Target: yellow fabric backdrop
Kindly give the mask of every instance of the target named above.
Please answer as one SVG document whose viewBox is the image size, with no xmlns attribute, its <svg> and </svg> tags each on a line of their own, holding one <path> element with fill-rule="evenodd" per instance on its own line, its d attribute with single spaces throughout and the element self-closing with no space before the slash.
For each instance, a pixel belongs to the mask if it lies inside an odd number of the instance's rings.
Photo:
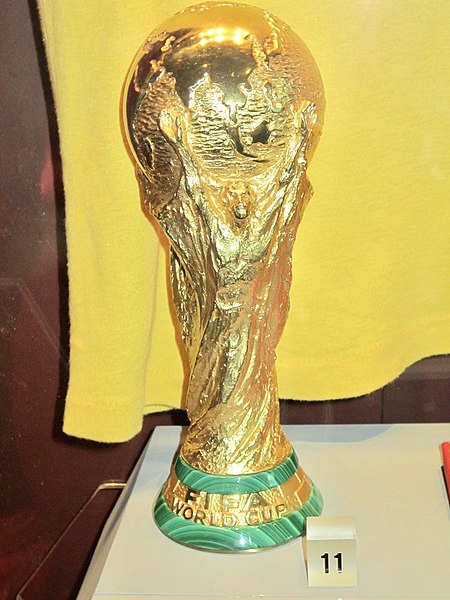
<svg viewBox="0 0 450 600">
<path fill-rule="evenodd" d="M 324 134 L 308 173 L 316 191 L 300 227 L 295 249 L 290 318 L 278 350 L 279 396 L 286 398 L 321 399 L 350 397 L 370 392 L 396 377 L 405 367 L 423 356 L 450 352 L 450 68 L 450 2 L 413 0 L 275 0 L 253 2 L 285 19 L 307 43 L 320 68 L 326 88 L 327 106 Z M 133 170 L 122 141 L 119 123 L 119 99 L 123 79 L 137 47 L 157 24 L 191 2 L 143 0 L 39 0 L 59 124 L 67 205 L 71 327 L 71 371 L 64 426 L 68 434 L 105 441 L 126 440 L 140 430 L 143 414 L 181 405 L 183 370 L 167 299 L 166 254 L 155 231 L 142 214 Z"/>
</svg>

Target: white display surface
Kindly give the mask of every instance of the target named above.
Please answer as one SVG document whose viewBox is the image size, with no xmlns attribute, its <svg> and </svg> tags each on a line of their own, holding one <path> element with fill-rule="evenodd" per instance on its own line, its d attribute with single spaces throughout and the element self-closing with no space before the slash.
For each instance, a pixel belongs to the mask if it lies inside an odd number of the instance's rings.
<svg viewBox="0 0 450 600">
<path fill-rule="evenodd" d="M 432 424 L 428 425 L 342 425 L 288 426 L 284 428 L 298 455 L 302 467 L 316 483 L 324 498 L 324 515 L 334 516 L 349 515 L 355 517 L 357 538 L 358 586 L 335 588 L 308 588 L 302 541 L 296 540 L 274 549 L 238 555 L 213 553 L 191 549 L 175 543 L 162 534 L 153 521 L 152 508 L 160 487 L 168 476 L 170 465 L 179 442 L 181 429 L 177 427 L 159 427 L 154 432 L 117 528 L 109 536 L 115 535 L 93 597 L 99 600 L 149 599 L 154 600 L 197 598 L 201 600 L 229 598 L 244 599 L 262 597 L 274 600 L 288 598 L 355 599 L 416 599 L 438 600 L 450 598 L 450 509 L 442 477 L 439 443 L 450 438 L 450 424 Z"/>
</svg>

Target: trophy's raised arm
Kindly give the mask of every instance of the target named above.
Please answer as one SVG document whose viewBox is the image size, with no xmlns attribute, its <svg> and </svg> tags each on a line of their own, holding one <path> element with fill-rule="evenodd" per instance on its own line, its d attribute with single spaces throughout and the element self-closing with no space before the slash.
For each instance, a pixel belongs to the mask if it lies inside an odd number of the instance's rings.
<svg viewBox="0 0 450 600">
<path fill-rule="evenodd" d="M 190 367 L 186 406 L 191 426 L 155 508 L 155 520 L 163 532 L 179 542 L 204 549 L 233 552 L 256 550 L 280 544 L 303 533 L 306 516 L 320 514 L 322 503 L 320 494 L 298 465 L 297 457 L 280 426 L 274 352 L 287 318 L 291 277 L 291 256 L 297 228 L 312 191 L 305 172 L 323 127 L 324 93 L 319 71 L 304 42 L 284 23 L 264 10 L 239 4 L 210 2 L 185 9 L 160 26 L 141 47 L 130 69 L 123 96 L 124 129 L 135 161 L 145 207 L 155 216 L 170 242 L 170 267 L 173 298 Z"/>
</svg>

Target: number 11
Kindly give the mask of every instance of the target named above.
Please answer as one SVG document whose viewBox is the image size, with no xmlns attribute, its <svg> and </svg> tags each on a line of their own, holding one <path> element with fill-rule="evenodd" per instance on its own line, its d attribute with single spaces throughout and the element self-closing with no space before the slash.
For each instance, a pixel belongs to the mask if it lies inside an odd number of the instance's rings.
<svg viewBox="0 0 450 600">
<path fill-rule="evenodd" d="M 337 571 L 338 573 L 342 573 L 342 554 L 343 553 L 339 552 L 332 557 L 335 558 L 337 562 Z M 324 571 L 327 575 L 329 572 L 329 553 L 324 553 L 321 557 L 324 561 Z"/>
</svg>

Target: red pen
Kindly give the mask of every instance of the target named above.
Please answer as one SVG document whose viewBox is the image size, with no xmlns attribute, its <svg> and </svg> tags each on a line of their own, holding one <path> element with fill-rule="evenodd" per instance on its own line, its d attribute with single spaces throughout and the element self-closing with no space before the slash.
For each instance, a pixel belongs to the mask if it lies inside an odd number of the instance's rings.
<svg viewBox="0 0 450 600">
<path fill-rule="evenodd" d="M 446 441 L 441 444 L 442 455 L 443 463 L 443 469 L 445 482 L 449 499 L 450 501 L 450 442 Z"/>
</svg>

